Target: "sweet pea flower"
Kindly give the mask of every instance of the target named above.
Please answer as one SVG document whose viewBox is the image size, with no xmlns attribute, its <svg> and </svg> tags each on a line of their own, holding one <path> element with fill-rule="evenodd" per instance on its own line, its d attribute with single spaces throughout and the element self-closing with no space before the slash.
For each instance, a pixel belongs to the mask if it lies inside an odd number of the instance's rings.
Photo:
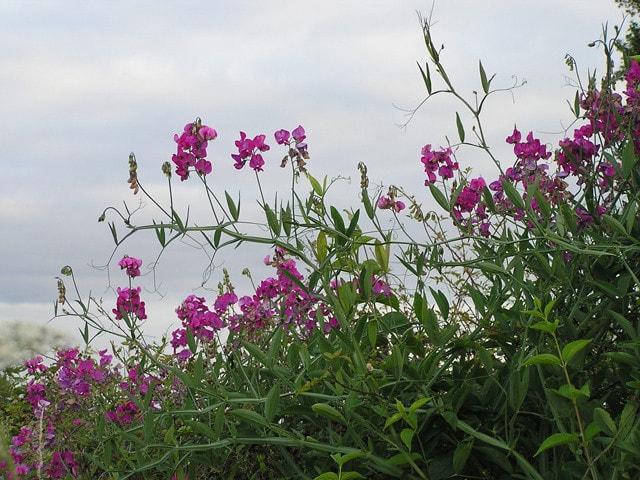
<svg viewBox="0 0 640 480">
<path fill-rule="evenodd" d="M 142 264 L 142 260 L 131 257 L 125 255 L 118 263 L 122 270 L 126 269 L 126 273 L 129 277 L 134 278 L 141 275 L 140 268 Z"/>
</svg>

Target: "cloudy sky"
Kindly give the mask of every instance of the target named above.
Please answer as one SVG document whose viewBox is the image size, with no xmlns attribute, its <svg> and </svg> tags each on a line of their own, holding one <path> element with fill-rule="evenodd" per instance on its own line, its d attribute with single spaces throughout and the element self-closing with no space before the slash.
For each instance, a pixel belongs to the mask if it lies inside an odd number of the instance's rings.
<svg viewBox="0 0 640 480">
<path fill-rule="evenodd" d="M 139 205 L 127 186 L 129 151 L 136 152 L 141 182 L 158 196 L 165 193 L 160 165 L 174 152 L 173 134 L 198 116 L 220 134 L 209 150 L 214 163 L 213 188 L 242 194 L 245 208 L 254 208 L 254 172 L 233 170 L 230 156 L 240 129 L 251 135 L 266 133 L 272 144 L 263 178 L 266 191 L 274 192 L 289 180 L 277 166 L 283 154 L 271 139 L 275 129 L 305 126 L 312 158 L 308 167 L 315 176 L 345 176 L 354 180 L 339 183 L 338 194 L 352 205 L 357 199 L 359 161 L 366 162 L 373 183 L 401 185 L 427 203 L 419 152 L 424 143 L 446 144 L 445 135 L 455 138 L 455 105 L 441 98 L 427 103 L 405 129 L 396 126 L 406 121 L 402 108 L 414 108 L 426 95 L 416 64 L 426 59 L 416 11 L 430 15 L 432 1 L 396 0 L 363 0 L 308 2 L 241 0 L 230 2 L 156 1 L 4 0 L 0 2 L 0 256 L 0 321 L 22 319 L 43 323 L 52 318 L 59 268 L 72 265 L 82 293 L 102 297 L 108 307 L 114 302 L 111 288 L 126 283 L 114 262 L 109 274 L 94 267 L 106 264 L 114 246 L 107 225 L 96 220 L 106 206 Z M 515 124 L 555 144 L 572 120 L 565 101 L 575 95 L 564 59 L 566 52 L 576 58 L 581 74 L 603 66 L 602 53 L 586 44 L 601 37 L 603 24 L 620 24 L 622 17 L 613 0 L 539 0 L 534 2 L 435 0 L 432 17 L 435 40 L 445 46 L 441 59 L 461 92 L 471 98 L 473 90 L 480 90 L 476 66 L 481 58 L 487 72 L 496 75 L 493 86 L 505 88 L 526 79 L 525 87 L 495 96 L 487 108 L 485 121 L 490 139 L 506 163 L 512 161 L 503 142 Z M 187 245 L 179 245 L 164 256 L 157 270 L 161 296 L 146 291 L 151 334 L 166 331 L 180 300 L 198 289 L 206 259 Z M 250 254 L 228 251 L 217 260 L 240 284 L 243 267 L 254 267 L 269 252 L 253 250 Z M 115 257 L 126 253 L 151 263 L 159 251 L 151 234 L 125 246 Z M 194 181 L 174 184 L 174 195 L 198 207 L 204 200 Z M 469 150 L 459 154 L 458 161 L 491 172 L 486 159 Z M 73 331 L 73 325 L 58 318 L 55 327 Z M 151 274 L 140 280 L 146 290 L 154 287 Z M 152 214 L 149 204 L 141 215 Z"/>
</svg>

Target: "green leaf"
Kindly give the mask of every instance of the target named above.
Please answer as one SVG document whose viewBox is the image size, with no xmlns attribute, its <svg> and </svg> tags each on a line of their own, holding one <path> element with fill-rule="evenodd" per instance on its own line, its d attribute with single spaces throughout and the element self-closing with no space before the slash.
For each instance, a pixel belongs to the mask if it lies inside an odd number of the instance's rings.
<svg viewBox="0 0 640 480">
<path fill-rule="evenodd" d="M 158 240 L 161 246 L 164 247 L 166 246 L 166 233 L 164 227 L 157 227 L 154 229 Z M 157 224 L 155 223 L 157 222 L 153 221 L 154 225 Z"/>
<path fill-rule="evenodd" d="M 374 209 L 369 196 L 366 188 L 361 189 L 361 195 L 362 201 L 364 205 L 365 211 L 367 215 L 370 219 L 373 219 L 375 215 L 375 209 Z"/>
<path fill-rule="evenodd" d="M 323 196 L 323 190 L 321 186 L 317 180 L 310 174 L 307 171 L 307 177 L 310 183 L 315 194 L 321 197 Z"/>
<path fill-rule="evenodd" d="M 489 92 L 490 80 L 487 79 L 487 76 L 481 61 L 479 61 L 479 70 L 481 83 L 483 91 L 486 95 Z"/>
<path fill-rule="evenodd" d="M 607 352 L 603 354 L 608 358 L 612 359 L 616 362 L 621 363 L 635 367 L 640 369 L 640 360 L 635 356 L 626 352 Z"/>
<path fill-rule="evenodd" d="M 593 416 L 595 422 L 600 428 L 604 432 L 608 435 L 612 436 L 616 434 L 617 428 L 615 423 L 609 413 L 605 410 L 598 407 L 594 409 Z"/>
<path fill-rule="evenodd" d="M 578 440 L 578 435 L 574 433 L 555 433 L 548 437 L 542 444 L 533 456 L 536 456 L 544 451 L 555 447 L 572 443 L 576 443 Z"/>
<path fill-rule="evenodd" d="M 525 361 L 523 365 L 528 366 L 528 365 L 547 364 L 551 364 L 560 365 L 562 361 L 558 357 L 552 354 L 544 353 L 542 354 L 538 354 L 531 357 Z"/>
<path fill-rule="evenodd" d="M 410 452 L 411 450 L 411 446 L 415 431 L 411 429 L 406 428 L 408 429 L 403 429 L 400 434 L 401 439 L 403 443 Z"/>
<path fill-rule="evenodd" d="M 185 225 L 180 218 L 175 210 L 173 208 L 171 209 L 172 217 L 176 225 L 178 230 L 181 234 L 186 232 Z"/>
<path fill-rule="evenodd" d="M 378 323 L 376 319 L 367 322 L 367 334 L 369 342 L 371 349 L 375 349 L 377 341 L 378 327 Z"/>
<path fill-rule="evenodd" d="M 198 433 L 210 439 L 215 440 L 219 439 L 212 429 L 206 424 L 201 422 L 185 419 L 184 420 L 185 425 L 192 429 L 196 433 Z"/>
<path fill-rule="evenodd" d="M 264 365 L 266 366 L 270 365 L 266 355 L 260 348 L 253 344 L 249 342 L 243 340 L 242 343 L 243 347 L 247 350 L 250 355 Z"/>
<path fill-rule="evenodd" d="M 388 272 L 389 270 L 390 242 L 382 243 L 376 239 L 374 245 L 374 252 L 376 259 L 379 265 L 383 272 Z"/>
<path fill-rule="evenodd" d="M 349 453 L 342 455 L 341 455 L 337 458 L 336 458 L 332 455 L 338 466 L 341 467 L 348 462 L 354 459 L 361 458 L 366 456 L 366 454 L 362 452 L 351 452 L 353 453 Z"/>
<path fill-rule="evenodd" d="M 473 265 L 477 268 L 483 271 L 483 272 L 494 273 L 507 274 L 506 270 L 501 266 L 494 263 L 489 262 L 485 261 L 478 261 Z"/>
<path fill-rule="evenodd" d="M 280 224 L 274 211 L 270 208 L 268 204 L 265 203 L 263 206 L 263 209 L 267 218 L 267 222 L 270 229 L 275 236 L 279 236 L 281 231 Z"/>
<path fill-rule="evenodd" d="M 521 195 L 516 189 L 510 181 L 504 180 L 502 182 L 503 190 L 509 200 L 518 208 L 522 210 L 526 210 L 526 207 Z"/>
<path fill-rule="evenodd" d="M 538 330 L 544 331 L 548 333 L 553 334 L 556 330 L 558 326 L 558 324 L 556 321 L 552 322 L 550 322 L 546 320 L 542 320 L 536 323 L 532 325 L 531 324 L 531 328 Z"/>
<path fill-rule="evenodd" d="M 265 417 L 268 422 L 273 422 L 279 405 L 280 397 L 280 385 L 277 381 L 269 391 L 265 399 Z"/>
<path fill-rule="evenodd" d="M 461 143 L 464 143 L 465 138 L 465 134 L 464 127 L 461 120 L 459 115 L 457 111 L 456 113 L 456 124 L 458 133 L 460 140 Z"/>
<path fill-rule="evenodd" d="M 115 244 L 118 245 L 118 237 L 116 227 L 114 222 L 112 222 L 108 224 L 108 225 L 113 238 Z"/>
<path fill-rule="evenodd" d="M 325 403 L 316 403 L 311 406 L 314 413 L 329 419 L 333 421 L 336 421 L 346 425 L 346 420 L 343 415 L 343 414 L 333 407 Z"/>
<path fill-rule="evenodd" d="M 409 413 L 413 413 L 420 408 L 430 401 L 432 399 L 429 397 L 422 397 L 412 403 L 409 408 Z"/>
<path fill-rule="evenodd" d="M 602 216 L 602 220 L 612 228 L 616 232 L 627 238 L 628 235 L 626 228 L 615 218 L 609 215 L 605 214 Z"/>
<path fill-rule="evenodd" d="M 428 63 L 425 63 L 425 70 L 421 67 L 420 63 L 416 62 L 420 71 L 422 77 L 426 88 L 429 95 L 430 94 L 432 93 L 432 82 L 430 76 L 430 72 Z"/>
<path fill-rule="evenodd" d="M 246 422 L 265 427 L 268 426 L 268 421 L 261 415 L 255 411 L 242 408 L 238 408 L 240 409 L 231 410 L 231 415 L 241 422 Z"/>
<path fill-rule="evenodd" d="M 385 429 L 397 422 L 403 419 L 404 415 L 402 412 L 398 412 L 396 413 L 395 413 L 389 417 L 388 417 L 386 421 L 383 429 Z"/>
<path fill-rule="evenodd" d="M 592 339 L 584 339 L 582 340 L 575 340 L 564 346 L 562 350 L 562 358 L 564 362 L 568 362 L 572 357 L 585 347 L 591 343 Z"/>
<path fill-rule="evenodd" d="M 267 366 L 271 367 L 275 363 L 276 359 L 280 357 L 280 350 L 283 334 L 283 328 L 284 327 L 280 326 L 275 329 L 274 333 L 271 338 L 269 349 L 267 355 L 267 359 L 268 363 Z"/>
<path fill-rule="evenodd" d="M 432 287 L 429 287 L 431 293 L 438 307 L 439 312 L 445 321 L 448 319 L 449 315 L 450 306 L 446 295 L 441 291 L 434 290 Z"/>
<path fill-rule="evenodd" d="M 191 353 L 195 355 L 197 352 L 197 344 L 194 333 L 191 329 L 187 328 L 186 331 L 186 336 L 188 347 Z"/>
<path fill-rule="evenodd" d="M 316 246 L 318 262 L 321 263 L 324 261 L 327 256 L 328 251 L 327 240 L 326 235 L 323 230 L 319 230 L 316 242 Z"/>
<path fill-rule="evenodd" d="M 330 209 L 330 213 L 334 223 L 334 225 L 337 231 L 342 234 L 346 236 L 346 230 L 343 218 L 335 207 L 331 206 Z"/>
<path fill-rule="evenodd" d="M 439 206 L 448 212 L 450 212 L 451 208 L 448 201 L 443 193 L 432 183 L 428 184 L 431 194 L 438 204 Z"/>
<path fill-rule="evenodd" d="M 327 472 L 322 474 L 315 477 L 314 480 L 339 480 L 339 478 L 337 474 L 333 472 Z"/>
<path fill-rule="evenodd" d="M 358 209 L 354 213 L 346 232 L 346 236 L 350 238 L 351 238 L 358 225 L 360 210 Z"/>
<path fill-rule="evenodd" d="M 625 228 L 627 233 L 630 234 L 633 230 L 637 214 L 637 204 L 635 200 L 631 200 L 625 209 L 622 220 L 626 221 L 625 222 Z"/>
<path fill-rule="evenodd" d="M 468 441 L 464 441 L 457 444 L 453 457 L 453 470 L 455 474 L 460 474 L 463 470 L 465 466 L 473 448 L 473 442 Z"/>
<path fill-rule="evenodd" d="M 239 216 L 239 210 L 236 206 L 233 200 L 227 191 L 225 191 L 225 195 L 228 208 L 229 208 L 229 212 L 232 218 L 236 221 L 238 220 Z"/>
<path fill-rule="evenodd" d="M 636 160 L 636 156 L 634 150 L 634 145 L 632 140 L 628 140 L 623 148 L 621 156 L 622 170 L 624 180 L 628 180 L 630 177 L 634 167 Z"/>
</svg>

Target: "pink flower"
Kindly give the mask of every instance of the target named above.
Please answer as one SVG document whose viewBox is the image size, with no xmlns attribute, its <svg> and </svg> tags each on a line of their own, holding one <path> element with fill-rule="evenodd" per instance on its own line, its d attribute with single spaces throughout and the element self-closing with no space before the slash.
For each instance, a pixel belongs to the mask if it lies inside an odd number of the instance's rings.
<svg viewBox="0 0 640 480">
<path fill-rule="evenodd" d="M 393 209 L 397 214 L 405 208 L 404 202 L 396 200 L 390 196 L 381 196 L 377 203 L 378 208 L 383 209 Z"/>
<path fill-rule="evenodd" d="M 240 132 L 240 139 L 235 141 L 235 144 L 239 153 L 231 155 L 235 162 L 234 167 L 241 170 L 249 159 L 249 166 L 256 171 L 263 171 L 262 167 L 265 163 L 262 156 L 259 152 L 264 152 L 269 150 L 271 148 L 265 142 L 266 135 L 261 134 L 256 136 L 252 139 L 248 138 L 244 132 Z"/>
<path fill-rule="evenodd" d="M 126 255 L 117 263 L 122 269 L 126 269 L 126 273 L 129 277 L 134 278 L 141 275 L 140 268 L 142 264 L 142 260 L 131 257 Z"/>
<path fill-rule="evenodd" d="M 290 132 L 286 130 L 282 129 L 275 132 L 274 136 L 277 144 L 282 145 L 287 144 L 290 138 Z"/>
<path fill-rule="evenodd" d="M 116 303 L 116 308 L 111 311 L 116 315 L 116 319 L 123 319 L 123 313 L 128 315 L 133 314 L 140 320 L 146 319 L 145 304 L 140 298 L 141 287 L 131 288 L 126 288 L 122 289 L 118 286 L 117 291 L 118 296 Z"/>
<path fill-rule="evenodd" d="M 181 181 L 187 180 L 191 168 L 195 169 L 196 173 L 202 176 L 207 175 L 213 170 L 210 162 L 206 160 L 208 141 L 216 138 L 217 134 L 216 130 L 200 123 L 200 118 L 194 122 L 185 125 L 182 135 L 174 134 L 174 140 L 177 144 L 177 153 L 172 156 L 172 160 L 176 166 L 176 174 L 180 176 Z"/>
</svg>

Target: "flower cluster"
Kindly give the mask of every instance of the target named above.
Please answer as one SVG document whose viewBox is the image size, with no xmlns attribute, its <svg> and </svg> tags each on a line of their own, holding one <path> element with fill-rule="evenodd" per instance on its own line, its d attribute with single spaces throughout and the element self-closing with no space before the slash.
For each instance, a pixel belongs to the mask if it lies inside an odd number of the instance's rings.
<svg viewBox="0 0 640 480">
<path fill-rule="evenodd" d="M 172 160 L 176 167 L 176 174 L 180 176 L 181 181 L 188 180 L 190 169 L 194 169 L 200 175 L 206 175 L 212 172 L 212 164 L 206 159 L 207 151 L 208 141 L 216 138 L 218 133 L 214 129 L 202 124 L 199 118 L 194 122 L 186 124 L 181 135 L 176 134 L 173 139 L 177 144 L 177 153 L 172 156 Z"/>
<path fill-rule="evenodd" d="M 139 320 L 143 320 L 147 318 L 145 307 L 145 302 L 141 300 L 140 294 L 141 292 L 141 287 L 135 287 L 117 288 L 116 308 L 112 309 L 116 319 L 121 320 L 126 316 L 129 320 L 133 314 Z M 122 270 L 126 270 L 126 274 L 132 279 L 140 275 L 140 268 L 142 264 L 142 260 L 125 255 L 118 263 Z"/>
<path fill-rule="evenodd" d="M 275 132 L 274 136 L 277 144 L 281 145 L 285 145 L 289 147 L 288 154 L 284 156 L 281 162 L 281 167 L 284 168 L 290 159 L 295 166 L 295 173 L 298 174 L 306 171 L 306 162 L 309 158 L 308 148 L 306 143 L 304 141 L 306 138 L 306 133 L 303 127 L 300 125 L 291 132 L 282 129 Z"/>
<path fill-rule="evenodd" d="M 540 202 L 556 205 L 569 201 L 573 206 L 577 227 L 585 228 L 610 209 L 623 182 L 622 165 L 611 157 L 600 156 L 602 148 L 622 147 L 625 141 L 633 142 L 635 154 L 640 153 L 640 65 L 634 60 L 626 74 L 626 88 L 622 95 L 608 91 L 603 92 L 593 89 L 582 95 L 580 104 L 588 123 L 574 130 L 572 138 L 567 137 L 559 141 L 557 150 L 552 152 L 529 132 L 524 140 L 519 130 L 515 129 L 506 139 L 507 143 L 512 144 L 516 162 L 487 187 L 492 193 L 493 211 L 501 216 L 508 215 L 515 221 L 524 221 L 527 216 L 525 210 L 517 206 L 505 193 L 505 182 L 519 189 L 524 205 L 538 216 L 540 222 L 554 222 L 554 217 L 546 218 Z M 481 178 L 477 178 L 461 189 L 453 205 L 452 214 L 459 225 L 467 232 L 489 236 L 491 228 L 487 205 L 483 200 L 482 194 L 486 182 Z M 424 185 L 435 182 L 438 175 L 444 179 L 452 178 L 459 165 L 451 160 L 451 150 L 442 148 L 439 152 L 433 152 L 429 144 L 422 149 L 421 159 L 428 177 Z M 589 210 L 575 201 L 575 195 L 568 190 L 572 184 L 580 188 L 597 188 L 597 203 Z M 389 209 L 390 202 L 383 198 L 379 201 Z M 555 163 L 555 171 L 550 171 L 551 161 Z M 534 226 L 530 218 L 526 223 L 528 227 Z"/>
<path fill-rule="evenodd" d="M 206 305 L 204 297 L 189 295 L 175 311 L 183 326 L 172 332 L 171 345 L 180 362 L 190 358 L 192 354 L 188 346 L 189 334 L 205 345 L 211 345 L 218 331 L 225 327 L 235 334 L 241 334 L 249 341 L 256 342 L 267 336 L 278 326 L 283 326 L 289 334 L 306 338 L 316 329 L 322 317 L 325 333 L 338 326 L 338 322 L 331 314 L 327 306 L 311 292 L 301 287 L 304 281 L 303 275 L 299 272 L 293 259 L 287 258 L 284 250 L 277 248 L 274 256 L 265 257 L 264 263 L 277 269 L 277 276 L 267 278 L 258 285 L 253 295 L 245 295 L 240 298 L 231 290 L 219 293 L 211 309 Z M 384 292 L 384 285 L 374 282 L 374 290 Z"/>
<path fill-rule="evenodd" d="M 299 286 L 304 278 L 297 268 L 296 263 L 292 258 L 286 258 L 284 250 L 277 248 L 274 255 L 265 257 L 264 264 L 273 266 L 277 270 L 277 275 L 263 280 L 257 288 L 254 296 L 243 296 L 237 301 L 241 312 L 229 317 L 229 328 L 236 333 L 242 332 L 244 336 L 257 340 L 264 333 L 282 324 L 288 332 L 296 332 L 304 337 L 309 335 L 317 326 L 317 315 L 323 313 L 322 304 L 308 291 Z"/>
<path fill-rule="evenodd" d="M 205 298 L 192 295 L 188 296 L 176 310 L 176 314 L 182 323 L 182 328 L 176 330 L 172 332 L 172 339 L 170 343 L 179 360 L 187 360 L 192 354 L 188 347 L 187 331 L 191 332 L 195 338 L 206 343 L 211 342 L 214 338 L 215 333 L 225 327 L 226 325 L 222 318 L 229 307 L 237 302 L 237 297 L 232 292 L 220 295 L 217 299 L 214 305 L 214 311 L 211 311 L 205 303 Z"/>
<path fill-rule="evenodd" d="M 126 270 L 126 273 L 129 277 L 134 278 L 141 275 L 140 268 L 142 264 L 142 260 L 131 257 L 125 255 L 118 263 L 122 270 Z"/>
<path fill-rule="evenodd" d="M 246 136 L 245 132 L 240 132 L 240 139 L 235 141 L 235 144 L 238 150 L 238 154 L 232 154 L 231 156 L 235 161 L 234 167 L 239 170 L 243 168 L 248 160 L 249 162 L 249 166 L 255 171 L 263 171 L 263 167 L 265 163 L 261 153 L 269 150 L 271 148 L 265 142 L 266 135 L 262 134 L 259 134 L 252 139 Z"/>
<path fill-rule="evenodd" d="M 138 320 L 143 320 L 147 318 L 145 307 L 145 302 L 140 298 L 141 287 L 130 288 L 132 287 L 123 288 L 117 287 L 117 294 L 116 307 L 112 310 L 116 319 L 121 320 L 125 314 L 130 318 L 133 314 Z"/>
<path fill-rule="evenodd" d="M 452 213 L 457 222 L 467 231 L 474 231 L 476 227 L 483 236 L 488 236 L 490 227 L 489 223 L 487 222 L 488 216 L 486 212 L 486 206 L 482 201 L 482 194 L 486 184 L 485 180 L 481 177 L 470 180 L 469 184 L 464 186 L 455 200 L 455 202 Z M 466 217 L 465 214 L 471 214 Z"/>
<path fill-rule="evenodd" d="M 447 148 L 441 147 L 440 151 L 434 152 L 431 144 L 426 144 L 421 151 L 421 161 L 424 166 L 424 170 L 427 175 L 427 179 L 425 181 L 425 186 L 426 186 L 437 181 L 437 175 L 444 179 L 448 179 L 453 178 L 453 172 L 458 170 L 459 166 L 457 161 L 452 160 L 453 151 L 448 146 Z"/>
<path fill-rule="evenodd" d="M 21 427 L 19 433 L 12 438 L 9 450 L 14 466 L 12 470 L 7 463 L 0 462 L 0 478 L 15 478 L 35 471 L 40 479 L 43 474 L 52 479 L 77 477 L 78 460 L 68 448 L 68 440 L 58 431 L 66 424 L 71 424 L 75 429 L 90 427 L 87 413 L 95 410 L 95 400 L 102 395 L 105 387 L 112 383 L 119 376 L 111 366 L 112 356 L 107 354 L 105 350 L 98 352 L 98 360 L 80 353 L 77 348 L 58 350 L 54 363 L 48 366 L 44 364 L 42 357 L 36 357 L 25 362 L 26 373 L 30 378 L 27 383 L 25 399 L 31 406 L 33 416 L 31 422 Z"/>
</svg>

